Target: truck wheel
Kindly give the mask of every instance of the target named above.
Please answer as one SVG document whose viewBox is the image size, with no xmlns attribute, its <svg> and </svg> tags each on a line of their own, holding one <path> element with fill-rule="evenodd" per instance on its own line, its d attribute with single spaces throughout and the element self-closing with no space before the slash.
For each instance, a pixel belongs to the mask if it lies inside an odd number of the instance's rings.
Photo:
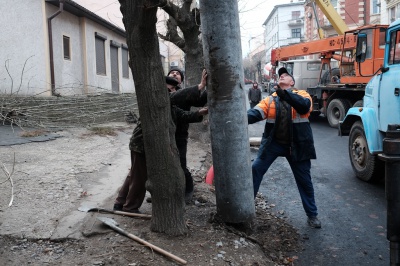
<svg viewBox="0 0 400 266">
<path fill-rule="evenodd" d="M 340 77 L 340 72 L 339 68 L 332 68 L 331 71 L 331 73 L 328 71 L 325 72 L 321 78 L 321 84 L 324 85 L 331 83 L 332 83 L 331 80 L 332 76 L 337 76 Z M 332 72 L 332 75 L 331 74 Z"/>
<path fill-rule="evenodd" d="M 344 99 L 335 99 L 330 102 L 329 103 L 327 109 L 327 118 L 329 123 L 331 127 L 336 128 L 338 128 L 339 124 L 340 123 L 338 122 L 343 120 L 347 112 L 350 107 L 350 103 L 348 100 Z"/>
<path fill-rule="evenodd" d="M 349 139 L 349 155 L 351 164 L 354 171 L 359 179 L 366 182 L 371 182 L 379 180 L 382 176 L 382 172 L 384 168 L 384 165 L 382 161 L 378 160 L 377 156 L 372 155 L 369 151 L 367 141 L 365 136 L 364 129 L 363 125 L 361 121 L 356 121 L 353 125 L 350 132 Z"/>
</svg>

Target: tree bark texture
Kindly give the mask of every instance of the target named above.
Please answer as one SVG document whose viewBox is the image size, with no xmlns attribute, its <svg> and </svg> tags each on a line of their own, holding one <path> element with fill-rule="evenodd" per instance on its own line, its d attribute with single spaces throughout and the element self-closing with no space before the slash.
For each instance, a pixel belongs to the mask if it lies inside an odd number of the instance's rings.
<svg viewBox="0 0 400 266">
<path fill-rule="evenodd" d="M 180 235 L 185 234 L 187 230 L 184 220 L 184 194 L 185 184 L 184 175 L 180 165 L 178 153 L 175 142 L 175 126 L 172 121 L 169 95 L 167 90 L 159 53 L 159 46 L 156 29 L 156 13 L 160 0 L 119 0 L 124 23 L 127 34 L 127 41 L 130 59 L 129 63 L 135 83 L 138 107 L 142 123 L 148 175 L 146 187 L 152 196 L 152 211 L 151 230 L 172 235 Z"/>
<path fill-rule="evenodd" d="M 185 82 L 186 86 L 190 86 L 197 85 L 201 78 L 201 74 L 204 67 L 203 50 L 200 35 L 200 11 L 196 8 L 191 9 L 191 5 L 194 0 L 181 0 L 181 6 L 176 5 L 171 1 L 165 0 L 161 0 L 161 7 L 170 17 L 167 22 L 167 31 L 166 36 L 159 34 L 159 37 L 173 43 L 185 53 Z M 178 34 L 177 27 L 182 31 L 183 38 Z"/>
<path fill-rule="evenodd" d="M 248 125 L 246 111 L 246 98 L 244 90 L 238 9 L 237 0 L 216 1 L 212 0 L 200 0 L 204 54 L 206 66 L 209 71 L 208 98 L 211 139 L 216 192 L 217 212 L 225 222 L 234 223 L 244 223 L 251 222 L 255 215 L 249 144 L 248 133 Z"/>
</svg>

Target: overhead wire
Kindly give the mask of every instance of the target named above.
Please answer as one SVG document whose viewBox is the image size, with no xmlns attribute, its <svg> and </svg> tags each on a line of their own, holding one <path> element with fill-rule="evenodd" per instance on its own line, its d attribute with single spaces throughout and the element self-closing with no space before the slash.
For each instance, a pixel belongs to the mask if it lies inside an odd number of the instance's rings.
<svg viewBox="0 0 400 266">
<path fill-rule="evenodd" d="M 94 13 L 95 13 L 105 8 L 118 2 L 120 1 L 117 1 L 119 0 L 115 1 L 105 6 L 104 6 L 101 8 L 95 11 L 91 11 Z"/>
</svg>

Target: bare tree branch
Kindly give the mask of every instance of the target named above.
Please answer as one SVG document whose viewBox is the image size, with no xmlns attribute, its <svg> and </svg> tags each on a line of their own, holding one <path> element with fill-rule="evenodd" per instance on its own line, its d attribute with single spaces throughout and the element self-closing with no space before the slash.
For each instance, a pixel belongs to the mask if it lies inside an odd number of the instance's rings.
<svg viewBox="0 0 400 266">
<path fill-rule="evenodd" d="M 184 52 L 185 52 L 185 40 L 179 36 L 177 28 L 179 28 L 178 27 L 175 20 L 173 19 L 168 19 L 166 23 L 167 28 L 167 32 L 166 35 L 162 35 L 161 33 L 158 33 L 158 36 L 162 39 L 173 43 L 177 46 Z"/>
<path fill-rule="evenodd" d="M 32 55 L 25 60 L 23 68 L 21 74 L 20 84 L 18 89 L 16 93 L 18 93 L 20 90 L 22 85 L 24 72 L 26 64 L 29 59 L 35 55 Z"/>
<path fill-rule="evenodd" d="M 10 73 L 8 67 L 10 58 L 9 60 L 8 58 L 5 62 L 5 67 L 8 74 L 11 80 L 11 94 L 13 90 L 13 79 Z"/>
</svg>

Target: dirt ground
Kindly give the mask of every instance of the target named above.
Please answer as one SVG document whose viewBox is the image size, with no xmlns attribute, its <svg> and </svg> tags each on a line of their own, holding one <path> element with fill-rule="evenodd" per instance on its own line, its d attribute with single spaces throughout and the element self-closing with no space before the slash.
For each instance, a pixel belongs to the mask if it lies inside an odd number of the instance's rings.
<svg viewBox="0 0 400 266">
<path fill-rule="evenodd" d="M 165 250 L 186 261 L 188 265 L 294 265 L 297 257 L 288 257 L 289 253 L 293 254 L 301 248 L 301 240 L 297 231 L 285 222 L 284 216 L 274 209 L 274 205 L 261 195 L 256 200 L 256 216 L 254 233 L 248 235 L 214 219 L 216 210 L 214 187 L 204 183 L 205 175 L 212 162 L 209 143 L 193 139 L 189 140 L 188 159 L 195 181 L 195 190 L 193 201 L 186 206 L 186 223 L 188 227 L 188 236 L 173 237 L 149 231 L 149 220 L 94 212 L 86 213 L 78 211 L 79 206 L 86 204 L 111 209 L 116 194 L 129 169 L 129 160 L 128 141 L 134 125 L 125 124 L 111 125 L 116 135 L 98 135 L 84 128 L 72 128 L 54 132 L 59 137 L 43 142 L 32 142 L 20 145 L 0 146 L 0 182 L 0 265 L 175 265 L 180 264 L 163 255 L 115 231 L 98 221 L 96 217 L 106 217 L 113 218 L 121 229 Z M 140 210 L 144 213 L 151 214 L 151 203 L 145 202 Z M 13 192 L 4 170 L 12 172 Z M 13 204 L 9 207 L 11 195 L 13 195 Z"/>
</svg>

